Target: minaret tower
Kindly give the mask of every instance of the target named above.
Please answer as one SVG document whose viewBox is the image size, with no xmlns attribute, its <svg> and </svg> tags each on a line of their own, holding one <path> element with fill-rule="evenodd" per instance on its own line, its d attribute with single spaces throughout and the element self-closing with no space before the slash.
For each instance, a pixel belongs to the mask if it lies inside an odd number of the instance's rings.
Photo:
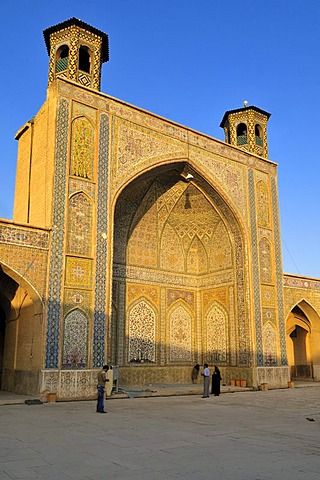
<svg viewBox="0 0 320 480">
<path fill-rule="evenodd" d="M 50 58 L 49 71 L 49 84 L 57 78 L 64 78 L 72 80 L 82 85 L 96 90 L 100 90 L 101 71 L 102 63 L 109 61 L 109 54 L 108 35 L 76 18 L 72 18 L 54 26 L 50 27 L 43 32 L 48 53 Z"/>
<path fill-rule="evenodd" d="M 271 114 L 254 106 L 247 106 L 247 102 L 245 100 L 243 108 L 227 111 L 224 116 L 220 125 L 224 129 L 225 135 L 225 140 L 228 144 L 236 146 L 246 151 L 263 157 L 268 158 L 267 127 L 268 120 Z"/>
</svg>

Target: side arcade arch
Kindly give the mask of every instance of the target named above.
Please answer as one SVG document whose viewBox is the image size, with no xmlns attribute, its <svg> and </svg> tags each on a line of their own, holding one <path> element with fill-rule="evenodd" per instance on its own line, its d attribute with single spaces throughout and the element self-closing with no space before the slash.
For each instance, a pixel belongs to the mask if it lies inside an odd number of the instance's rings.
<svg viewBox="0 0 320 480">
<path fill-rule="evenodd" d="M 292 379 L 316 380 L 320 381 L 320 319 L 319 315 L 313 307 L 306 300 L 302 299 L 295 305 L 291 309 L 287 317 L 286 327 L 287 337 L 287 347 L 288 363 L 290 367 L 291 375 Z"/>
<path fill-rule="evenodd" d="M 44 333 L 43 316 L 43 303 L 37 291 L 17 272 L 1 262 L 0 270 L 0 341 L 1 390 L 30 395 L 39 393 L 39 375 L 43 362 L 43 337 Z"/>
</svg>

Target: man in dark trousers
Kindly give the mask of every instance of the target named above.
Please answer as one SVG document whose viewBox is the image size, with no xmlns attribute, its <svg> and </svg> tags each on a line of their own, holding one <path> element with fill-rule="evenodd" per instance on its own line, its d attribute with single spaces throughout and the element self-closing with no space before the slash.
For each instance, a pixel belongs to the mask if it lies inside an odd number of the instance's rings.
<svg viewBox="0 0 320 480">
<path fill-rule="evenodd" d="M 201 374 L 204 378 L 204 390 L 202 398 L 209 398 L 209 394 L 210 376 L 210 371 L 207 363 L 205 363 L 203 372 Z"/>
<path fill-rule="evenodd" d="M 106 382 L 110 381 L 107 378 L 107 371 L 109 370 L 109 366 L 108 365 L 104 365 L 102 369 L 98 374 L 98 382 L 97 387 L 98 393 L 97 406 L 97 410 L 96 408 L 97 413 L 107 413 L 104 409 L 104 400 L 105 382 Z"/>
</svg>

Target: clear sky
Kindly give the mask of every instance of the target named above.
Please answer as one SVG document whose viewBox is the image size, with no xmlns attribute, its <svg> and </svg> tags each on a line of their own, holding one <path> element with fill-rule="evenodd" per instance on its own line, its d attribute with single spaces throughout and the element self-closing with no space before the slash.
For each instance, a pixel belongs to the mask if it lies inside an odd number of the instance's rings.
<svg viewBox="0 0 320 480">
<path fill-rule="evenodd" d="M 48 74 L 48 58 L 42 34 L 42 30 L 75 16 L 110 35 L 110 61 L 103 67 L 101 88 L 103 92 L 224 141 L 223 132 L 219 125 L 225 111 L 242 107 L 244 100 L 272 114 L 268 126 L 269 158 L 279 164 L 278 177 L 284 272 L 320 277 L 320 120 L 320 0 L 314 0 L 197 0 L 29 0 L 0 0 L 0 42 L 2 49 L 2 72 L 0 76 L 1 112 L 0 152 L 1 158 L 0 197 L 0 217 L 12 219 L 17 146 L 14 135 L 21 126 L 35 115 L 45 100 Z"/>
</svg>

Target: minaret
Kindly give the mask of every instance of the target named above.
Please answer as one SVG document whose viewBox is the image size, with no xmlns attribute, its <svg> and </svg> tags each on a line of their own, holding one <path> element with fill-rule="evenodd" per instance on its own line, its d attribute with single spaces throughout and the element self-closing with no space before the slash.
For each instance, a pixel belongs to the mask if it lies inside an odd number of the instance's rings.
<svg viewBox="0 0 320 480">
<path fill-rule="evenodd" d="M 72 18 L 54 26 L 47 28 L 43 33 L 48 53 L 50 58 L 49 71 L 49 84 L 57 78 L 66 78 L 74 81 L 82 85 L 96 90 L 100 90 L 101 71 L 102 63 L 109 61 L 109 54 L 108 35 L 76 18 Z"/>
<path fill-rule="evenodd" d="M 268 158 L 267 127 L 268 120 L 271 114 L 254 106 L 247 106 L 247 102 L 245 100 L 243 108 L 227 111 L 224 116 L 220 125 L 224 130 L 225 134 L 225 140 L 228 144 L 236 146 L 248 152 L 256 154 L 263 157 Z"/>
</svg>

